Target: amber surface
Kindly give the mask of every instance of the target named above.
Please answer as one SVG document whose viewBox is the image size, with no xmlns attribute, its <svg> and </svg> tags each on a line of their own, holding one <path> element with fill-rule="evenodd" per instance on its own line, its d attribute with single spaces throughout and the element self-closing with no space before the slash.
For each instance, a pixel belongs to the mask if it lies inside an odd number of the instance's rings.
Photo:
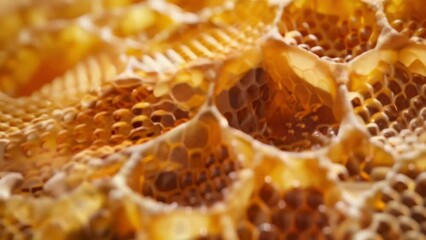
<svg viewBox="0 0 426 240">
<path fill-rule="evenodd" d="M 323 239 L 426 239 L 426 0 L 344 0 L 81 0 L 0 1 L 0 239 L 242 239 L 246 240 Z"/>
</svg>

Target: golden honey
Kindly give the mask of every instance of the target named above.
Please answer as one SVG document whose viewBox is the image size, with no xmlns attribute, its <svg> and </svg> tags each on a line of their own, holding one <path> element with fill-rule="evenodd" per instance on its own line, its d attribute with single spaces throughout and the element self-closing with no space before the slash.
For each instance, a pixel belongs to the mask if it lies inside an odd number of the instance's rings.
<svg viewBox="0 0 426 240">
<path fill-rule="evenodd" d="M 273 240 L 298 239 L 426 239 L 426 17 L 425 1 L 377 0 L 320 1 L 316 0 L 74 0 L 32 1 L 17 0 L 0 2 L 0 181 L 0 239 L 250 239 Z"/>
</svg>

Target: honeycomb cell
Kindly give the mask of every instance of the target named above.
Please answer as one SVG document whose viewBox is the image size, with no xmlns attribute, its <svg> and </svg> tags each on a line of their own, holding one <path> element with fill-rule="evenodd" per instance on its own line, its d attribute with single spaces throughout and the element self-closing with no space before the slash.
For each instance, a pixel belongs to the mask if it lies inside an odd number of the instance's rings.
<svg viewBox="0 0 426 240">
<path fill-rule="evenodd" d="M 202 0 L 198 1 L 164 0 L 17 0 L 0 2 L 0 166 L 0 239 L 278 239 L 426 239 L 425 102 L 426 50 L 424 39 L 424 1 L 396 0 L 371 1 L 361 0 L 336 1 L 296 0 Z"/>
<path fill-rule="evenodd" d="M 327 66 L 317 62 L 315 58 L 295 48 L 283 46 L 281 42 L 271 42 L 265 46 L 264 58 L 268 60 L 258 65 L 241 67 L 230 62 L 223 77 L 220 81 L 224 82 L 228 80 L 229 84 L 220 85 L 216 90 L 216 103 L 220 112 L 225 116 L 231 126 L 249 134 L 260 141 L 277 147 L 283 150 L 294 151 L 302 151 L 327 145 L 332 137 L 337 134 L 342 114 L 336 83 L 330 77 Z M 295 66 L 300 62 L 306 65 L 300 68 Z"/>
<path fill-rule="evenodd" d="M 340 197 L 332 181 L 326 178 L 326 169 L 322 169 L 313 159 L 288 159 L 284 156 L 280 159 L 266 155 L 264 159 L 260 161 L 255 169 L 255 189 L 251 196 L 245 212 L 242 217 L 237 226 L 237 234 L 240 239 L 303 239 L 308 238 L 325 239 L 329 239 L 333 238 L 333 234 L 325 229 L 333 227 L 333 220 L 337 215 L 336 209 L 333 207 Z M 305 171 L 311 173 L 309 177 L 301 178 Z"/>
<path fill-rule="evenodd" d="M 5 159 L 16 159 L 13 163 L 0 166 L 1 171 L 12 171 L 27 172 L 25 185 L 31 183 L 31 189 L 39 189 L 52 176 L 53 172 L 64 164 L 70 156 L 90 147 L 97 148 L 108 145 L 115 145 L 123 143 L 122 147 L 126 146 L 129 142 L 140 143 L 162 134 L 172 128 L 188 120 L 198 109 L 202 105 L 209 79 L 204 77 L 201 72 L 193 68 L 193 71 L 185 71 L 178 74 L 171 82 L 177 80 L 182 81 L 182 75 L 198 74 L 199 82 L 185 85 L 191 93 L 186 93 L 186 100 L 179 103 L 180 99 L 157 90 L 168 86 L 158 86 L 153 90 L 149 90 L 152 86 L 143 85 L 138 79 L 123 79 L 103 86 L 99 93 L 94 93 L 89 100 L 83 99 L 77 106 L 58 113 L 60 118 L 54 122 L 46 123 L 40 127 L 36 125 L 24 128 L 6 145 Z M 54 164 L 47 162 L 33 160 L 38 155 L 48 157 L 57 156 L 58 160 Z M 97 155 L 101 157 L 103 149 L 94 155 L 90 154 L 91 150 L 84 153 L 93 158 Z M 35 164 L 36 168 L 27 171 L 23 169 L 30 168 L 31 164 Z M 25 166 L 20 161 L 16 161 L 19 157 L 23 161 L 28 161 Z M 44 131 L 41 138 L 33 137 Z M 34 175 L 35 179 L 31 180 L 30 175 Z M 176 86 L 183 85 L 177 81 Z M 27 192 L 28 187 L 22 187 Z M 78 157 L 73 160 L 78 162 Z"/>
<path fill-rule="evenodd" d="M 388 178 L 384 186 L 374 191 L 371 197 L 367 198 L 363 206 L 367 211 L 364 213 L 371 215 L 372 221 L 366 226 L 364 231 L 369 231 L 383 238 L 421 239 L 425 236 L 426 232 L 424 227 L 426 219 L 424 214 L 426 209 L 424 203 L 426 196 L 420 189 L 425 179 L 424 171 L 424 157 L 420 156 L 417 160 L 413 160 L 407 161 L 400 165 Z"/>
<path fill-rule="evenodd" d="M 382 145 L 398 153 L 405 153 L 417 149 L 422 149 L 424 144 L 424 121 L 423 116 L 425 99 L 423 90 L 425 82 L 424 73 L 420 70 L 422 67 L 422 51 L 417 52 L 421 55 L 415 56 L 411 55 L 414 59 L 407 60 L 412 51 L 409 46 L 408 49 L 401 51 L 401 59 L 394 62 L 386 62 L 394 58 L 394 52 L 382 52 L 372 53 L 364 60 L 379 68 L 374 69 L 370 68 L 365 71 L 358 71 L 359 65 L 355 64 L 354 72 L 351 75 L 351 80 L 349 84 L 349 89 L 352 93 L 351 102 L 355 112 L 359 117 L 360 121 L 364 123 L 366 128 L 371 135 L 374 142 Z"/>
<path fill-rule="evenodd" d="M 392 155 L 388 153 L 381 148 L 371 143 L 366 135 L 361 132 L 354 130 L 345 131 L 346 136 L 342 138 L 339 142 L 330 146 L 327 155 L 332 162 L 337 164 L 343 169 L 339 170 L 338 176 L 341 181 L 348 182 L 374 182 L 384 180 L 387 173 L 391 170 L 395 160 Z"/>
<path fill-rule="evenodd" d="M 380 29 L 376 22 L 375 7 L 361 1 L 348 1 L 336 3 L 335 1 L 299 1 L 294 1 L 285 8 L 280 22 L 278 26 L 281 34 L 289 44 L 296 45 L 315 54 L 321 58 L 336 62 L 347 62 L 359 55 L 375 47 L 380 33 Z"/>
<path fill-rule="evenodd" d="M 165 135 L 153 146 L 143 152 L 139 159 L 137 164 L 132 170 L 127 178 L 130 187 L 143 196 L 154 198 L 158 201 L 170 204 L 176 203 L 181 206 L 208 206 L 214 204 L 215 202 L 223 200 L 225 191 L 233 182 L 237 180 L 237 174 L 241 166 L 233 149 L 226 142 L 223 138 L 219 124 L 215 116 L 211 112 L 207 112 L 190 121 L 185 128 L 175 129 L 178 131 L 172 131 Z"/>
<path fill-rule="evenodd" d="M 395 1 L 391 0 L 389 1 L 385 1 L 384 6 L 384 11 L 389 22 L 393 29 L 410 38 L 415 41 L 421 41 L 425 39 L 425 34 L 426 20 L 423 13 L 424 11 L 424 1 Z"/>
</svg>

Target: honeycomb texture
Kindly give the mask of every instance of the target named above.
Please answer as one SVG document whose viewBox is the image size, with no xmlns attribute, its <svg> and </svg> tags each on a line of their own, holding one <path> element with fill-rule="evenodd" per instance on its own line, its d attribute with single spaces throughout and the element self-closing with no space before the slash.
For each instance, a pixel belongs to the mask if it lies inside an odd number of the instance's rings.
<svg viewBox="0 0 426 240">
<path fill-rule="evenodd" d="M 408 0 L 323 0 L 62 0 L 0 1 L 0 155 L 0 239 L 241 239 L 245 240 L 324 239 L 399 239 L 426 240 L 426 1 Z"/>
</svg>

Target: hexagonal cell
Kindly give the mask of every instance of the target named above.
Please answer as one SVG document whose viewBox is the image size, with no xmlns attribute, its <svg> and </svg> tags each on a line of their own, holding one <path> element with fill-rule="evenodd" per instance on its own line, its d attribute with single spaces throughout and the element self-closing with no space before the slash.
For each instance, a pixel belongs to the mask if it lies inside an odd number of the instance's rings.
<svg viewBox="0 0 426 240">
<path fill-rule="evenodd" d="M 92 148 L 84 153 L 89 160 L 92 152 L 103 146 L 115 146 L 121 144 L 121 149 L 133 143 L 141 143 L 160 135 L 192 117 L 204 102 L 211 75 L 195 68 L 179 72 L 170 81 L 154 85 L 147 85 L 136 79 L 120 79 L 104 85 L 100 93 L 94 93 L 90 96 L 85 96 L 77 106 L 55 111 L 55 120 L 47 119 L 38 123 L 34 122 L 8 135 L 8 141 L 5 147 L 5 160 L 13 159 L 13 162 L 5 162 L 0 164 L 0 171 L 11 172 L 22 172 L 25 176 L 25 182 L 32 186 L 24 189 L 38 189 L 51 177 L 54 171 L 60 167 L 75 154 L 86 149 Z M 95 162 L 107 154 L 101 150 L 92 157 Z M 57 158 L 53 164 L 39 159 L 46 159 Z M 73 161 L 80 159 L 78 155 Z M 107 152 L 112 152 L 106 147 Z M 84 162 L 83 166 L 89 166 Z"/>
<path fill-rule="evenodd" d="M 340 180 L 344 182 L 374 182 L 384 180 L 387 174 L 392 168 L 395 162 L 395 160 L 392 155 L 387 152 L 383 149 L 371 143 L 367 135 L 357 130 L 351 129 L 347 129 L 341 137 L 339 141 L 331 145 L 327 152 L 327 157 L 334 163 L 338 164 L 339 168 L 337 173 Z"/>
<path fill-rule="evenodd" d="M 423 155 L 415 159 L 402 161 L 393 173 L 389 175 L 385 184 L 381 187 L 375 189 L 369 198 L 367 198 L 363 205 L 363 214 L 368 215 L 364 218 L 369 220 L 361 224 L 364 230 L 357 234 L 369 233 L 373 236 L 380 237 L 386 239 L 422 239 L 426 234 L 426 207 L 425 203 L 426 195 L 426 177 L 425 173 L 426 169 L 424 164 L 425 160 L 425 156 Z"/>
<path fill-rule="evenodd" d="M 400 153 L 404 153 L 425 148 L 425 129 L 424 120 L 426 97 L 425 93 L 426 73 L 424 70 L 426 61 L 425 60 L 426 52 L 423 46 L 412 45 L 398 52 L 390 51 L 383 51 L 371 52 L 358 62 L 354 63 L 349 84 L 349 91 L 351 91 L 351 102 L 355 112 L 370 134 L 374 142 L 383 146 L 388 150 Z"/>
<path fill-rule="evenodd" d="M 313 1 L 297 0 L 285 7 L 279 26 L 280 32 L 287 42 L 293 45 L 297 45 L 301 48 L 309 51 L 322 58 L 336 62 L 347 62 L 364 52 L 375 47 L 381 30 L 376 23 L 376 7 L 372 6 L 365 2 L 357 0 L 343 1 L 338 2 L 329 0 L 323 1 Z"/>
<path fill-rule="evenodd" d="M 423 45 L 424 30 L 423 1 L 307 0 L 278 1 L 228 0 L 180 1 L 106 0 L 0 1 L 0 90 L 12 96 L 30 96 L 13 99 L 0 92 L 0 238 L 47 239 L 377 239 L 423 239 L 426 235 L 425 184 L 425 103 L 426 49 Z M 384 15 L 398 32 L 389 31 Z M 353 194 L 351 186 L 363 190 L 361 194 Z M 346 107 L 351 102 L 353 109 Z"/>
<path fill-rule="evenodd" d="M 328 170 L 320 166 L 318 159 L 312 159 L 296 158 L 284 155 L 280 156 L 271 154 L 268 154 L 258 163 L 254 170 L 255 174 L 255 187 L 245 211 L 242 216 L 237 225 L 237 232 L 239 239 L 332 239 L 333 235 L 336 231 L 334 223 L 338 214 L 335 208 L 335 204 L 340 200 L 340 194 L 333 180 L 327 179 L 328 174 Z M 271 153 L 272 151 L 268 149 L 259 149 L 258 151 Z"/>
<path fill-rule="evenodd" d="M 28 87 L 27 91 L 32 96 L 13 99 L 3 95 L 0 100 L 0 105 L 2 108 L 0 115 L 1 120 L 4 121 L 4 132 L 12 133 L 25 128 L 32 124 L 44 125 L 42 122 L 55 116 L 55 110 L 64 109 L 64 106 L 77 105 L 88 92 L 98 92 L 103 84 L 115 77 L 117 73 L 123 69 L 123 63 L 119 61 L 114 60 L 117 56 L 113 54 L 101 54 L 91 56 L 83 60 L 73 67 L 68 70 L 61 76 L 53 79 L 45 78 L 27 83 Z M 65 113 L 64 119 L 68 119 L 74 115 L 76 111 L 69 111 Z M 62 90 L 67 88 L 67 92 Z M 27 88 L 22 85 L 21 88 Z"/>
<path fill-rule="evenodd" d="M 250 64 L 239 63 L 231 61 L 223 68 L 215 94 L 215 103 L 220 111 L 226 118 L 230 126 L 240 130 L 263 142 L 277 147 L 283 150 L 294 151 L 302 151 L 320 147 L 328 144 L 331 138 L 337 134 L 342 115 L 341 98 L 337 85 L 330 72 L 327 65 L 322 62 L 318 62 L 315 57 L 297 48 L 285 46 L 282 42 L 270 41 L 264 48 L 264 60 L 259 63 L 257 55 L 244 57 Z"/>
<path fill-rule="evenodd" d="M 426 1 L 420 0 L 421 1 L 411 0 L 404 1 L 396 0 L 388 0 L 384 2 L 384 11 L 387 18 L 392 27 L 397 31 L 415 40 L 424 40 L 426 36 L 426 19 L 424 14 L 425 10 L 425 5 Z"/>
<path fill-rule="evenodd" d="M 148 148 L 142 151 L 138 161 L 126 178 L 129 185 L 134 191 L 146 197 L 152 198 L 165 203 L 176 203 L 182 206 L 208 206 L 223 199 L 227 188 L 237 180 L 238 172 L 241 167 L 233 148 L 225 140 L 217 119 L 212 113 L 206 112 L 181 127 L 170 132 L 159 139 L 153 144 L 148 144 Z"/>
</svg>

